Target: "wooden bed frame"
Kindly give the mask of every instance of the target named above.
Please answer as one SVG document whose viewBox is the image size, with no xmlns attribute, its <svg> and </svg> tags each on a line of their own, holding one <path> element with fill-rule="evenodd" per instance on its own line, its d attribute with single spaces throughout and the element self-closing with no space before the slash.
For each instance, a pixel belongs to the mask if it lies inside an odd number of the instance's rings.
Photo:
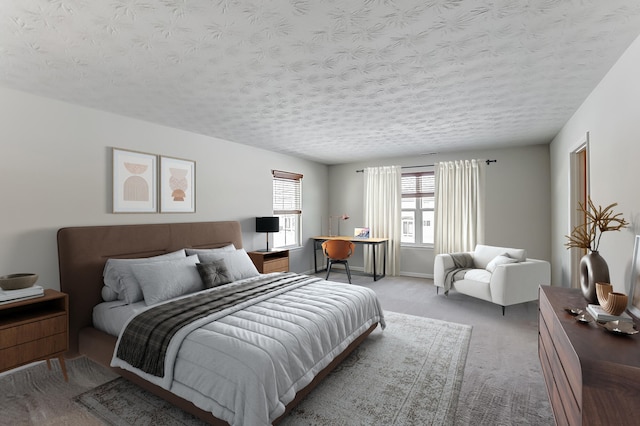
<svg viewBox="0 0 640 426">
<path fill-rule="evenodd" d="M 69 295 L 69 350 L 64 357 L 71 358 L 83 355 L 111 369 L 122 376 L 184 410 L 211 424 L 224 425 L 228 423 L 197 407 L 190 402 L 125 370 L 109 366 L 117 338 L 94 328 L 92 322 L 93 307 L 102 302 L 101 292 L 103 285 L 102 273 L 107 258 L 136 258 L 160 255 L 184 248 L 215 248 L 233 243 L 237 249 L 243 247 L 240 223 L 235 221 L 212 222 L 71 227 L 60 229 L 57 234 L 61 291 Z M 280 421 L 332 370 L 374 330 L 378 324 L 374 324 L 351 344 L 329 365 L 316 376 L 310 384 L 298 392 L 294 400 L 287 405 L 285 413 L 273 423 Z"/>
</svg>

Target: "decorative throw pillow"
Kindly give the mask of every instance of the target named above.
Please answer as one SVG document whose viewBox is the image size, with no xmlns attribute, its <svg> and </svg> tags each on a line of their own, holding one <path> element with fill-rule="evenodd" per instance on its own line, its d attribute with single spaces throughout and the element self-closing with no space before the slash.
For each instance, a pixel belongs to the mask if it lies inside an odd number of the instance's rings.
<svg viewBox="0 0 640 426">
<path fill-rule="evenodd" d="M 197 255 L 194 255 L 179 259 L 142 264 L 132 264 L 131 268 L 141 287 L 145 303 L 150 305 L 183 295 L 199 291 L 203 289 L 203 284 L 199 274 L 195 265 L 200 261 Z"/>
<path fill-rule="evenodd" d="M 244 249 L 238 249 L 233 251 L 226 251 L 214 253 L 200 254 L 198 255 L 200 259 L 201 263 L 208 263 L 222 259 L 223 259 L 233 281 L 235 281 L 260 275 L 257 269 Z"/>
<path fill-rule="evenodd" d="M 118 296 L 119 296 L 113 289 L 107 286 L 103 286 L 101 292 L 102 297 L 105 302 L 108 302 L 118 300 Z"/>
<path fill-rule="evenodd" d="M 495 271 L 496 267 L 503 264 L 516 263 L 519 261 L 516 259 L 511 258 L 508 254 L 504 253 L 505 254 L 498 255 L 487 264 L 486 270 L 492 273 Z"/>
<path fill-rule="evenodd" d="M 127 304 L 132 304 L 143 300 L 143 295 L 139 284 L 131 269 L 131 265 L 145 263 L 157 262 L 175 259 L 185 258 L 186 256 L 184 249 L 182 249 L 171 253 L 147 258 L 123 259 L 108 259 L 103 272 L 104 284 L 114 292 L 118 294 L 118 300 L 124 300 Z"/>
<path fill-rule="evenodd" d="M 206 288 L 211 288 L 226 284 L 232 281 L 232 277 L 227 268 L 223 259 L 215 260 L 209 263 L 200 263 L 196 264 L 199 273 Z"/>
<path fill-rule="evenodd" d="M 223 252 L 231 252 L 237 250 L 233 244 L 230 244 L 225 246 L 217 248 L 205 249 L 184 248 L 187 256 L 196 254 L 200 255 L 201 254 L 213 254 Z"/>
</svg>

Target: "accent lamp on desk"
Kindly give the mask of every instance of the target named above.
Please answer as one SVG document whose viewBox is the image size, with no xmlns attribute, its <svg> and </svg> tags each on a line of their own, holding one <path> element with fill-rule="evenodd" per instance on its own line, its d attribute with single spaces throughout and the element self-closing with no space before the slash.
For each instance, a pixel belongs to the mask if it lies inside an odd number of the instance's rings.
<svg viewBox="0 0 640 426">
<path fill-rule="evenodd" d="M 269 251 L 269 233 L 279 232 L 279 217 L 256 217 L 256 232 L 261 233 L 266 233 L 266 250 L 263 251 Z"/>
</svg>

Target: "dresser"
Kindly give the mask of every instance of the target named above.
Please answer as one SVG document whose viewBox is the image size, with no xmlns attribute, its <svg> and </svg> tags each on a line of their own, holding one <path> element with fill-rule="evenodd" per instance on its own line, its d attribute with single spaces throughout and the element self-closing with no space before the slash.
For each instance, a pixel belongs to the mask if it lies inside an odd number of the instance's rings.
<svg viewBox="0 0 640 426">
<path fill-rule="evenodd" d="M 579 289 L 541 286 L 539 292 L 539 328 L 538 351 L 546 386 L 557 425 L 640 425 L 640 333 L 632 336 L 619 336 L 609 333 L 594 323 L 583 324 L 576 321 L 574 316 L 564 310 L 565 307 L 586 308 L 587 303 Z"/>
<path fill-rule="evenodd" d="M 68 350 L 68 296 L 64 293 L 45 288 L 43 296 L 7 303 L 0 305 L 0 372 L 4 371 L 39 360 L 47 360 L 47 365 L 51 369 L 50 359 L 58 357 L 64 378 L 68 380 L 63 354 Z"/>
<path fill-rule="evenodd" d="M 257 251 L 249 252 L 248 254 L 257 269 L 260 273 L 285 272 L 289 272 L 289 250 L 272 250 L 270 251 Z"/>
</svg>

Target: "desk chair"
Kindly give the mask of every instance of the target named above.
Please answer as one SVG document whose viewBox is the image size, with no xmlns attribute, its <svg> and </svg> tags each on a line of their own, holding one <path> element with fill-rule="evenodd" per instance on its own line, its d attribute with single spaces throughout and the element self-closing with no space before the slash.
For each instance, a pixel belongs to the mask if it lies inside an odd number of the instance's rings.
<svg viewBox="0 0 640 426">
<path fill-rule="evenodd" d="M 323 254 L 327 257 L 328 262 L 326 280 L 328 280 L 332 265 L 335 263 L 344 264 L 347 274 L 349 283 L 351 284 L 351 276 L 349 266 L 347 260 L 353 253 L 355 249 L 355 244 L 352 242 L 344 240 L 327 240 L 322 243 Z"/>
</svg>

